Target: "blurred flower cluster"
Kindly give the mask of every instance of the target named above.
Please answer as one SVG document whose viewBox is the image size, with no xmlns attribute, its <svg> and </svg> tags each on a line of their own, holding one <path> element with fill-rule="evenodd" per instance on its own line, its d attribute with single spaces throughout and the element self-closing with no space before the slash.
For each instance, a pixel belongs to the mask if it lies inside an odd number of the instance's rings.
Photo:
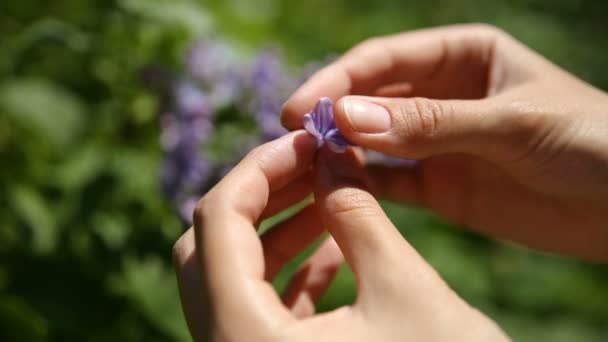
<svg viewBox="0 0 608 342">
<path fill-rule="evenodd" d="M 282 136 L 286 131 L 280 124 L 279 116 L 282 104 L 286 98 L 306 77 L 302 76 L 297 77 L 284 65 L 280 52 L 275 49 L 259 50 L 253 58 L 245 58 L 226 42 L 218 40 L 203 40 L 194 43 L 186 57 L 184 72 L 180 75 L 171 78 L 161 105 L 160 123 L 161 127 L 161 146 L 164 153 L 161 172 L 161 184 L 163 192 L 174 205 L 184 222 L 191 223 L 193 210 L 198 199 L 248 151 L 255 146 Z M 309 66 L 302 74 L 310 74 Z"/>
</svg>

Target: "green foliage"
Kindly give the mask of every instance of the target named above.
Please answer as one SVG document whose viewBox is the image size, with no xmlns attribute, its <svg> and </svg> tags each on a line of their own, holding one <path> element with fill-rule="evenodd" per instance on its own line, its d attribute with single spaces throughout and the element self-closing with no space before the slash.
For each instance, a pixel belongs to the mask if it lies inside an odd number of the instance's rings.
<svg viewBox="0 0 608 342">
<path fill-rule="evenodd" d="M 216 34 L 240 43 L 244 50 L 273 42 L 282 46 L 294 65 L 342 52 L 367 37 L 428 26 L 459 22 L 484 21 L 499 25 L 552 60 L 602 89 L 608 89 L 605 16 L 608 12 L 607 1 L 498 0 L 364 1 L 217 0 L 203 1 L 173 0 L 88 0 L 26 1 L 4 0 L 0 5 L 0 198 L 0 341 L 118 340 L 131 341 L 188 340 L 170 260 L 171 246 L 184 229 L 158 191 L 159 153 L 156 94 L 142 86 L 138 76 L 144 66 L 157 63 L 178 71 L 185 48 L 193 38 Z M 494 242 L 449 226 L 427 212 L 386 204 L 385 208 L 406 237 L 459 294 L 499 322 L 518 341 L 602 341 L 607 339 L 608 301 L 606 268 L 533 252 L 518 247 Z M 352 274 L 346 265 L 319 306 L 325 311 L 352 301 L 356 298 Z M 304 255 L 286 267 L 275 284 L 281 289 Z M 234 130 L 227 126 L 224 133 L 230 137 Z"/>
</svg>

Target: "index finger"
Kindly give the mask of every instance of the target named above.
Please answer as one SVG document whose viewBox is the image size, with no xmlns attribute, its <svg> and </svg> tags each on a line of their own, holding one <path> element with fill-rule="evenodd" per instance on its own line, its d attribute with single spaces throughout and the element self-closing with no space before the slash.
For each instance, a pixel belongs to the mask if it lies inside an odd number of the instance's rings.
<svg viewBox="0 0 608 342">
<path fill-rule="evenodd" d="M 251 152 L 221 181 L 201 199 L 195 211 L 194 220 L 197 254 L 203 268 L 204 283 L 217 322 L 235 321 L 242 323 L 243 327 L 249 324 L 261 327 L 287 319 L 289 313 L 270 284 L 264 280 L 264 258 L 262 245 L 255 228 L 256 223 L 265 209 L 270 192 L 280 188 L 309 170 L 315 154 L 316 140 L 301 130 L 261 146 Z"/>
<path fill-rule="evenodd" d="M 320 97 L 329 97 L 335 102 L 346 95 L 373 95 L 374 91 L 380 87 L 401 82 L 422 83 L 438 77 L 442 73 L 452 72 L 445 66 L 466 63 L 488 63 L 491 56 L 492 44 L 498 30 L 489 25 L 458 25 L 414 31 L 366 40 L 353 48 L 339 59 L 316 73 L 293 94 L 284 105 L 282 113 L 282 124 L 290 130 L 301 128 L 303 115 L 311 109 Z"/>
</svg>

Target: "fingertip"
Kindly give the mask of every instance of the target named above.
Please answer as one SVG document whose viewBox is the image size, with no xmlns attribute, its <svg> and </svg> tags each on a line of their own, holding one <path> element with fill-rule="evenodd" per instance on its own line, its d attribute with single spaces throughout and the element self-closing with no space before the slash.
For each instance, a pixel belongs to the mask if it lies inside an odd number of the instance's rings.
<svg viewBox="0 0 608 342">
<path fill-rule="evenodd" d="M 347 109 L 348 103 L 353 101 L 353 99 L 362 98 L 361 96 L 344 96 L 337 101 L 334 110 L 334 118 L 336 125 L 344 137 L 356 144 L 360 144 L 360 135 L 353 127 L 351 121 L 348 116 Z"/>
<path fill-rule="evenodd" d="M 296 90 L 283 106 L 281 114 L 281 122 L 283 126 L 289 130 L 295 130 L 303 127 L 303 118 L 304 114 L 311 111 L 320 98 L 327 97 L 335 101 L 343 96 L 350 94 L 352 81 L 342 65 L 336 62 L 318 71 Z"/>
<path fill-rule="evenodd" d="M 289 182 L 310 170 L 314 162 L 317 149 L 317 140 L 307 132 L 303 130 L 296 130 L 278 139 L 256 148 L 252 153 L 257 165 L 262 168 L 269 181 L 270 190 L 274 191 L 283 187 Z"/>
<path fill-rule="evenodd" d="M 297 155 L 305 156 L 304 160 L 308 161 L 308 165 L 314 161 L 314 156 L 316 152 L 317 148 L 317 139 L 304 130 L 299 129 L 293 133 L 293 137 L 292 141 L 293 147 Z"/>
<path fill-rule="evenodd" d="M 352 137 L 353 133 L 348 120 L 345 107 L 346 106 L 346 102 L 350 96 L 344 96 L 337 101 L 334 108 L 334 118 L 336 125 L 344 136 L 348 138 Z"/>
<path fill-rule="evenodd" d="M 305 114 L 313 110 L 316 104 L 321 97 L 325 96 L 323 92 L 315 89 L 315 85 L 310 83 L 310 81 L 301 86 L 298 90 L 296 90 L 284 104 L 281 113 L 281 123 L 287 130 L 294 130 L 303 128 L 303 118 Z"/>
<path fill-rule="evenodd" d="M 295 93 L 294 96 L 290 97 L 283 105 L 280 118 L 282 126 L 291 131 L 303 128 L 303 116 L 307 111 L 304 105 L 298 103 L 298 100 Z"/>
</svg>

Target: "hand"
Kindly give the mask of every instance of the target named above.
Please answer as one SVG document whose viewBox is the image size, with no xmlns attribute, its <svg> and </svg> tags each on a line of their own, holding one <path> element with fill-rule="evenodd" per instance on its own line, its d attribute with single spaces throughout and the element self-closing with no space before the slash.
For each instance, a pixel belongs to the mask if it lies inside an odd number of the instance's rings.
<svg viewBox="0 0 608 342">
<path fill-rule="evenodd" d="M 290 98 L 284 107 L 282 121 L 288 129 L 302 127 L 302 116 L 322 95 L 338 100 L 335 113 L 337 125 L 346 137 L 358 145 L 394 156 L 421 160 L 413 167 L 394 169 L 376 167 L 369 170 L 374 181 L 370 189 L 376 195 L 404 203 L 426 206 L 449 220 L 494 237 L 515 241 L 537 249 L 602 261 L 608 260 L 608 96 L 560 69 L 498 29 L 483 25 L 464 25 L 418 31 L 369 40 L 354 48 L 337 61 L 317 73 Z"/>
<path fill-rule="evenodd" d="M 196 341 L 393 341 L 502 341 L 507 339 L 496 325 L 459 298 L 401 236 L 366 189 L 367 177 L 359 156 L 351 149 L 345 155 L 336 155 L 326 150 L 321 151 L 316 161 L 317 168 L 311 169 L 315 158 L 316 140 L 300 130 L 257 148 L 208 193 L 202 198 L 195 212 L 194 225 L 175 245 L 174 254 L 182 302 L 190 329 Z M 354 271 L 359 293 L 355 304 L 314 316 L 314 303 L 328 287 L 344 256 Z M 293 278 L 281 302 L 270 282 L 284 264 L 320 236 L 326 228 L 332 234 L 302 266 Z M 305 198 L 314 189 L 315 201 L 291 218 L 275 227 L 259 239 L 255 226 L 261 219 Z"/>
</svg>

